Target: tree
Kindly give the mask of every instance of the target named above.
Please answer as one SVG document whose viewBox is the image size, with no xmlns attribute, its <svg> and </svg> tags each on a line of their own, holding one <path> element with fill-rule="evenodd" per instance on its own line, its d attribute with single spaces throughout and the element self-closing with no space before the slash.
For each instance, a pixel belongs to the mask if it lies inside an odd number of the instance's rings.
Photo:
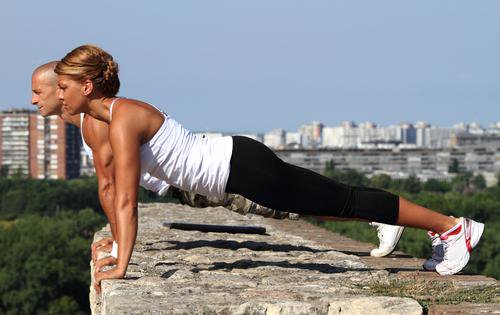
<svg viewBox="0 0 500 315">
<path fill-rule="evenodd" d="M 459 173 L 460 171 L 460 167 L 458 159 L 454 158 L 453 158 L 450 165 L 449 164 L 448 172 L 451 173 Z"/>
<path fill-rule="evenodd" d="M 445 181 L 440 181 L 436 179 L 430 179 L 428 180 L 422 184 L 422 190 L 426 191 L 439 193 L 443 193 L 447 192 L 451 190 L 451 184 Z"/>
<path fill-rule="evenodd" d="M 469 194 L 473 192 L 473 189 L 471 189 L 471 183 L 472 173 L 468 172 L 464 172 L 466 173 L 461 173 L 456 175 L 453 179 L 451 183 L 453 192 L 454 191 L 463 194 Z"/>
<path fill-rule="evenodd" d="M 416 194 L 420 192 L 420 181 L 416 176 L 412 175 L 409 178 L 404 180 L 403 183 L 402 187 L 403 191 L 405 191 L 412 194 Z"/>
<path fill-rule="evenodd" d="M 348 170 L 338 171 L 334 171 L 333 174 L 332 178 L 341 182 L 347 184 L 355 186 L 367 186 L 369 181 L 367 177 L 364 174 L 353 169 L 346 169 Z"/>
<path fill-rule="evenodd" d="M 380 174 L 372 177 L 370 181 L 370 185 L 373 187 L 383 189 L 388 189 L 392 186 L 391 185 L 392 180 L 390 176 L 386 174 Z"/>
<path fill-rule="evenodd" d="M 27 174 L 26 175 L 21 167 L 18 167 L 15 171 L 11 176 L 13 178 L 18 179 L 22 178 L 26 178 L 28 177 Z"/>
<path fill-rule="evenodd" d="M 58 313 L 84 314 L 88 309 L 88 287 L 90 283 L 89 271 L 90 247 L 93 233 L 103 225 L 104 221 L 102 217 L 91 209 L 86 209 L 76 213 L 67 211 L 52 217 L 45 217 L 38 215 L 28 215 L 17 220 L 10 229 L 1 231 L 0 236 L 0 267 L 0 313 L 11 313 L 15 310 L 15 314 Z"/>
<path fill-rule="evenodd" d="M 472 186 L 473 185 L 476 190 L 484 190 L 486 187 L 486 182 L 484 178 L 481 174 L 474 176 L 471 181 Z"/>
<path fill-rule="evenodd" d="M 335 173 L 335 165 L 333 160 L 334 159 L 330 160 L 325 163 L 324 176 L 331 178 L 333 178 Z"/>
<path fill-rule="evenodd" d="M 9 172 L 9 167 L 5 165 L 0 165 L 0 177 L 2 177 L 3 178 L 8 176 Z"/>
<path fill-rule="evenodd" d="M 24 212 L 26 207 L 27 197 L 26 192 L 19 190 L 12 190 L 3 194 L 1 201 L 2 209 L 0 216 L 0 218 L 9 220 L 15 218 Z"/>
</svg>

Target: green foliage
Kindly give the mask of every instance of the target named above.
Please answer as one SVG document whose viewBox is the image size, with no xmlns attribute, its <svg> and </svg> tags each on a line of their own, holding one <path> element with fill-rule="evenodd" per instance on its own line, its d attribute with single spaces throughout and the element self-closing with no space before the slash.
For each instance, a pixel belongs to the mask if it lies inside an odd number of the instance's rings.
<svg viewBox="0 0 500 315">
<path fill-rule="evenodd" d="M 25 214 L 33 214 L 52 215 L 65 210 L 77 211 L 86 208 L 90 208 L 97 212 L 102 212 L 97 195 L 97 179 L 93 177 L 68 180 L 47 180 L 0 178 L 0 220 L 12 220 Z M 140 188 L 138 198 L 139 202 L 161 202 L 172 201 L 172 198 L 166 197 L 159 197 L 156 193 Z"/>
<path fill-rule="evenodd" d="M 471 182 L 474 188 L 478 190 L 482 190 L 486 188 L 486 182 L 483 176 L 481 175 L 477 175 L 472 178 Z"/>
<path fill-rule="evenodd" d="M 333 178 L 335 173 L 335 164 L 333 160 L 330 160 L 325 163 L 324 175 L 330 178 Z"/>
<path fill-rule="evenodd" d="M 96 211 L 102 211 L 97 196 L 97 183 L 96 178 L 66 180 L 42 180 L 28 179 L 0 178 L 0 215 L 0 219 L 11 220 L 24 214 L 31 214 L 36 213 L 46 215 L 51 215 L 63 210 L 72 210 L 77 211 L 86 208 L 90 208 Z"/>
<path fill-rule="evenodd" d="M 401 181 L 401 186 L 398 188 L 401 190 L 412 194 L 416 194 L 420 192 L 420 180 L 416 177 L 413 175 L 408 178 L 408 179 Z"/>
<path fill-rule="evenodd" d="M 86 313 L 81 310 L 80 311 L 80 307 L 76 301 L 71 297 L 67 296 L 64 296 L 60 298 L 52 301 L 51 301 L 48 306 L 47 314 L 52 314 L 56 315 L 63 314 L 84 314 Z"/>
<path fill-rule="evenodd" d="M 441 181 L 434 179 L 430 179 L 428 180 L 422 184 L 422 190 L 430 192 L 442 193 L 449 192 L 451 189 L 451 184 L 445 181 Z"/>
<path fill-rule="evenodd" d="M 363 174 L 353 169 L 340 170 L 330 169 L 325 175 L 326 176 L 332 178 L 344 183 L 355 186 L 366 187 L 369 183 L 369 179 Z"/>
<path fill-rule="evenodd" d="M 97 194 L 97 181 L 95 177 L 91 177 L 64 181 L 60 180 L 38 180 L 18 178 L 0 178 L 0 274 L 0 314 L 87 314 L 89 309 L 88 290 L 90 282 L 89 270 L 90 246 L 94 233 L 106 223 L 100 207 Z M 138 199 L 143 202 L 171 201 L 169 197 L 158 197 L 156 193 L 150 192 L 141 188 Z"/>
<path fill-rule="evenodd" d="M 451 173 L 458 173 L 460 172 L 460 168 L 459 161 L 455 158 L 453 159 L 452 159 L 451 163 L 448 168 L 448 172 Z"/>
<path fill-rule="evenodd" d="M 90 284 L 89 271 L 90 250 L 91 238 L 95 231 L 101 228 L 104 223 L 103 217 L 96 213 L 91 209 L 85 209 L 78 212 L 64 211 L 51 217 L 41 216 L 37 214 L 27 215 L 19 219 L 7 230 L 0 231 L 0 248 L 2 252 L 0 256 L 0 313 L 13 314 L 33 314 L 38 313 L 61 314 L 74 314 L 88 309 L 88 288 Z"/>
<path fill-rule="evenodd" d="M 391 185 L 392 180 L 390 176 L 385 174 L 380 174 L 372 177 L 370 181 L 372 187 L 382 189 L 388 189 L 392 186 Z"/>
</svg>

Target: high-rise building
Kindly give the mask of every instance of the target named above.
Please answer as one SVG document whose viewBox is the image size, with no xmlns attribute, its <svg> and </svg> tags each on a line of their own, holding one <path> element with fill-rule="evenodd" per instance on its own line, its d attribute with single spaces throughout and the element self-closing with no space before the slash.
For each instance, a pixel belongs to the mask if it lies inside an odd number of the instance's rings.
<svg viewBox="0 0 500 315">
<path fill-rule="evenodd" d="M 303 125 L 299 128 L 299 133 L 302 134 L 302 143 L 304 147 L 315 148 L 321 146 L 322 142 L 322 138 L 324 125 L 317 121 L 313 121 L 312 123 Z"/>
<path fill-rule="evenodd" d="M 274 129 L 264 134 L 264 144 L 269 147 L 275 149 L 282 149 L 285 147 L 286 139 L 286 132 L 282 129 Z"/>
<path fill-rule="evenodd" d="M 402 123 L 400 126 L 400 138 L 403 144 L 416 144 L 417 142 L 417 133 L 415 127 L 410 123 Z"/>
<path fill-rule="evenodd" d="M 31 175 L 30 158 L 30 135 L 30 124 L 36 116 L 34 112 L 25 110 L 13 110 L 11 111 L 5 111 L 0 114 L 1 145 L 0 146 L 1 150 L 0 154 L 2 173 L 9 176 L 16 174 L 23 176 Z"/>
<path fill-rule="evenodd" d="M 66 123 L 57 117 L 42 117 L 36 111 L 15 109 L 0 112 L 0 157 L 2 173 L 11 176 L 15 174 L 32 178 L 63 179 L 74 178 L 80 176 L 80 164 L 81 158 L 80 154 L 81 142 L 79 129 L 75 126 Z"/>
<path fill-rule="evenodd" d="M 303 139 L 304 135 L 299 132 L 286 132 L 286 137 L 285 135 L 286 143 L 286 147 L 289 148 L 293 148 L 298 149 L 302 148 L 303 143 Z"/>
</svg>

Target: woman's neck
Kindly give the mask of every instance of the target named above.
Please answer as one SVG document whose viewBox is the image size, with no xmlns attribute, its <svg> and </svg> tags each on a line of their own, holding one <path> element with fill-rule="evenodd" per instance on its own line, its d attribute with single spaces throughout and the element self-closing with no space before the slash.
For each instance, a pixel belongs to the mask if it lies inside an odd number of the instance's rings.
<svg viewBox="0 0 500 315">
<path fill-rule="evenodd" d="M 111 103 L 114 98 L 115 97 L 107 97 L 101 96 L 103 97 L 97 97 L 92 99 L 89 104 L 87 114 L 99 120 L 103 121 L 107 123 L 110 123 L 110 107 Z"/>
</svg>

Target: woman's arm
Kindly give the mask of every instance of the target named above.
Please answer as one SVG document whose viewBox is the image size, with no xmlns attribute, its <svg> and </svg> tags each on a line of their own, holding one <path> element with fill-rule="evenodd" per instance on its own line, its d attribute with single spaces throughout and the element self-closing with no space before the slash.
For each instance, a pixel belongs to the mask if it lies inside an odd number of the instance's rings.
<svg viewBox="0 0 500 315">
<path fill-rule="evenodd" d="M 140 147 L 143 140 L 151 139 L 152 135 L 159 129 L 164 120 L 163 115 L 148 105 L 131 99 L 126 107 L 124 100 L 114 106 L 113 119 L 109 126 L 109 139 L 113 153 L 115 182 L 115 197 L 113 205 L 116 222 L 116 240 L 118 244 L 118 256 L 116 268 L 103 272 L 96 272 L 94 285 L 95 289 L 100 293 L 100 281 L 106 279 L 123 278 L 126 273 L 136 239 L 138 225 L 137 200 L 140 174 Z"/>
<path fill-rule="evenodd" d="M 118 258 L 116 272 L 122 277 L 125 275 L 135 242 L 137 233 L 138 218 L 137 209 L 137 200 L 140 170 L 140 148 L 141 132 L 139 129 L 136 118 L 131 111 L 125 110 L 119 111 L 115 110 L 112 123 L 110 125 L 110 129 L 109 136 L 114 158 L 115 182 L 116 195 L 115 196 L 114 205 L 117 228 Z"/>
</svg>

